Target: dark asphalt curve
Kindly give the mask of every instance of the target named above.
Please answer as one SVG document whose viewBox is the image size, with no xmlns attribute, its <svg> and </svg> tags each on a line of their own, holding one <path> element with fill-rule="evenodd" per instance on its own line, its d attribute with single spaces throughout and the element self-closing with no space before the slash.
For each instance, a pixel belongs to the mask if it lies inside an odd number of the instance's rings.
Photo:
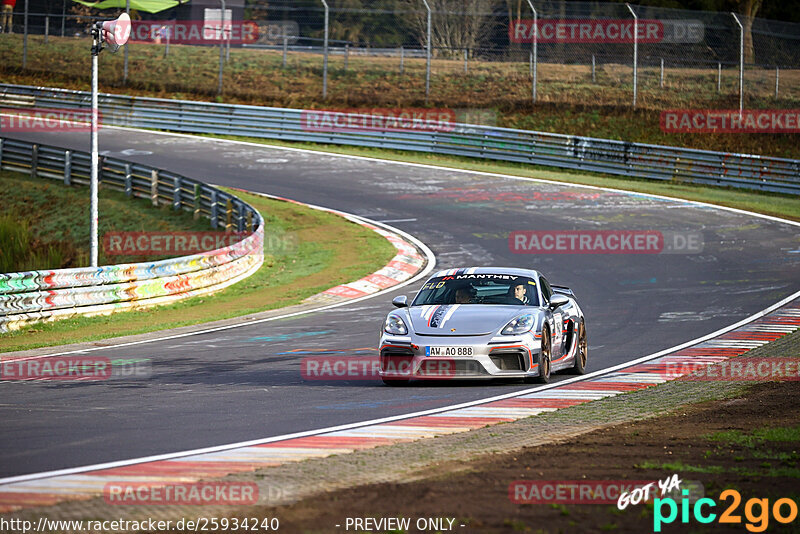
<svg viewBox="0 0 800 534">
<path fill-rule="evenodd" d="M 800 289 L 798 228 L 785 223 L 697 205 L 630 194 L 422 167 L 155 133 L 104 129 L 100 137 L 101 152 L 161 167 L 205 181 L 279 195 L 387 222 L 418 237 L 436 253 L 439 267 L 483 265 L 530 267 L 543 271 L 552 283 L 572 286 L 586 314 L 590 347 L 589 370 L 596 370 L 653 353 L 719 329 L 760 310 Z M 391 294 L 328 311 L 228 330 L 102 351 L 112 358 L 148 359 L 153 364 L 150 378 L 89 383 L 0 383 L 0 459 L 0 476 L 10 476 L 225 444 L 434 408 L 525 388 L 521 383 L 440 384 L 403 388 L 386 388 L 378 382 L 311 382 L 300 377 L 301 359 L 309 355 L 373 355 L 383 315 L 390 309 Z M 519 254 L 509 251 L 508 233 L 517 230 L 579 230 L 651 230 L 701 233 L 705 245 L 701 254 Z M 16 134 L 20 138 L 86 151 L 87 134 Z M 412 295 L 418 285 L 396 292 Z"/>
</svg>

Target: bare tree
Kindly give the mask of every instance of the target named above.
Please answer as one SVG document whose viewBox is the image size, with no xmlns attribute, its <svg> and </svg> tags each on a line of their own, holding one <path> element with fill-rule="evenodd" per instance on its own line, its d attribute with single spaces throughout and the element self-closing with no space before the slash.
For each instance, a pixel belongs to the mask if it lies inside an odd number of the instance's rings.
<svg viewBox="0 0 800 534">
<path fill-rule="evenodd" d="M 493 22 L 493 10 L 495 6 L 495 0 L 428 0 L 432 13 L 432 46 L 436 54 L 448 57 L 458 56 L 463 49 L 474 49 L 481 45 L 490 34 Z M 399 6 L 410 13 L 412 28 L 422 46 L 426 46 L 427 13 L 421 0 L 399 0 Z"/>
<path fill-rule="evenodd" d="M 738 11 L 743 17 L 742 21 L 744 37 L 744 48 L 745 62 L 750 63 L 754 63 L 755 57 L 752 34 L 752 29 L 753 21 L 762 5 L 763 0 L 738 0 Z"/>
</svg>

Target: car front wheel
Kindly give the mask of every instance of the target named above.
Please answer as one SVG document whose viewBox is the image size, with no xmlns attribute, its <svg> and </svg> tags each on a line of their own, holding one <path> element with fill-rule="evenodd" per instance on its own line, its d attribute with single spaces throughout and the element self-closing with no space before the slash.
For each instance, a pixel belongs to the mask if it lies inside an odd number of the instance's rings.
<svg viewBox="0 0 800 534">
<path fill-rule="evenodd" d="M 535 377 L 531 377 L 525 382 L 544 384 L 549 383 L 550 379 L 551 361 L 551 348 L 552 346 L 549 332 L 547 328 L 542 330 L 542 346 L 534 363 L 538 364 L 539 375 Z"/>
</svg>

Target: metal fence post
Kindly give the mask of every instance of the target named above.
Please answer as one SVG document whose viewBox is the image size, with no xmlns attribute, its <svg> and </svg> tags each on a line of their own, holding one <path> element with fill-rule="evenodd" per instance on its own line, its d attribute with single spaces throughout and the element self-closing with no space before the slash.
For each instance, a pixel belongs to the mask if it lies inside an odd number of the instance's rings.
<svg viewBox="0 0 800 534">
<path fill-rule="evenodd" d="M 537 98 L 537 82 L 538 60 L 537 54 L 538 38 L 538 14 L 533 4 L 532 0 L 526 0 L 533 13 L 533 32 L 531 59 L 532 66 L 531 70 L 532 82 L 532 102 L 535 103 Z"/>
<path fill-rule="evenodd" d="M 224 35 L 224 23 L 226 7 L 225 4 L 225 0 L 220 0 L 221 6 L 221 28 L 220 39 L 219 62 L 218 85 L 217 94 L 221 96 L 223 89 L 223 79 L 224 57 L 224 50 L 225 46 Z"/>
<path fill-rule="evenodd" d="M 181 177 L 175 177 L 173 184 L 173 209 L 176 211 L 180 210 L 181 206 Z"/>
<path fill-rule="evenodd" d="M 226 215 L 225 232 L 232 232 L 232 225 L 233 207 L 232 202 L 229 197 L 226 202 Z"/>
<path fill-rule="evenodd" d="M 288 38 L 285 34 L 283 37 L 282 65 L 284 69 L 287 65 L 288 40 Z"/>
<path fill-rule="evenodd" d="M 152 205 L 154 206 L 158 206 L 158 170 L 154 169 L 151 172 L 151 189 L 150 193 Z"/>
<path fill-rule="evenodd" d="M 464 73 L 467 74 L 468 72 L 468 50 L 466 47 L 464 50 Z"/>
<path fill-rule="evenodd" d="M 404 74 L 404 47 L 402 44 L 400 47 L 400 75 Z"/>
<path fill-rule="evenodd" d="M 22 68 L 25 69 L 27 65 L 28 34 L 28 21 L 29 1 L 25 0 L 24 4 L 23 33 L 23 47 Z M 13 27 L 13 21 L 12 24 Z"/>
<path fill-rule="evenodd" d="M 529 53 L 529 76 L 532 80 L 533 74 L 533 53 L 531 50 Z"/>
<path fill-rule="evenodd" d="M 626 3 L 626 5 L 634 18 L 633 45 L 633 95 L 632 106 L 635 108 L 637 104 L 637 95 L 638 73 L 638 17 L 630 4 Z"/>
<path fill-rule="evenodd" d="M 212 189 L 210 199 L 210 223 L 212 228 L 214 229 L 218 228 L 218 212 L 217 191 L 214 189 Z"/>
<path fill-rule="evenodd" d="M 125 183 L 124 185 L 125 189 L 125 193 L 129 198 L 133 198 L 132 175 L 132 169 L 130 164 L 125 164 Z"/>
<path fill-rule="evenodd" d="M 595 56 L 596 55 L 592 54 L 591 73 L 592 79 L 592 83 L 596 83 L 596 61 Z"/>
<path fill-rule="evenodd" d="M 739 115 L 741 119 L 743 111 L 743 85 L 744 63 L 744 32 L 743 27 L 736 13 L 730 12 L 734 19 L 740 30 L 740 50 L 739 73 Z"/>
<path fill-rule="evenodd" d="M 65 186 L 71 186 L 71 179 L 72 157 L 72 153 L 70 150 L 66 150 L 64 154 L 65 161 L 64 162 L 64 182 Z"/>
<path fill-rule="evenodd" d="M 45 18 L 45 27 L 44 40 L 44 44 L 48 44 L 49 36 L 49 26 L 50 18 L 48 14 Z"/>
<path fill-rule="evenodd" d="M 345 43 L 344 62 L 344 70 L 346 71 L 348 70 L 349 58 L 349 43 Z"/>
<path fill-rule="evenodd" d="M 431 61 L 431 49 L 432 45 L 431 38 L 432 16 L 431 8 L 426 0 L 422 0 L 427 10 L 427 27 L 426 60 L 426 104 L 428 99 L 430 91 Z"/>
<path fill-rule="evenodd" d="M 194 192 L 193 219 L 195 220 L 199 219 L 201 212 L 201 185 L 198 183 L 194 183 Z"/>
<path fill-rule="evenodd" d="M 779 68 L 780 67 L 776 66 L 775 73 L 775 99 L 779 99 Z"/>
<path fill-rule="evenodd" d="M 66 9 L 66 0 L 63 0 L 62 5 L 62 12 L 61 33 L 61 37 L 64 37 L 65 35 Z"/>
<path fill-rule="evenodd" d="M 328 56 L 329 34 L 329 7 L 326 0 L 321 0 L 325 10 L 324 13 L 324 31 L 323 62 L 323 99 L 327 98 L 328 68 Z"/>
<path fill-rule="evenodd" d="M 245 217 L 244 210 L 243 206 L 241 202 L 236 202 L 236 232 L 243 232 L 245 224 Z"/>
<path fill-rule="evenodd" d="M 168 57 L 170 44 L 171 30 L 171 29 L 168 25 L 165 29 L 166 44 L 165 45 L 164 58 Z"/>
<path fill-rule="evenodd" d="M 37 144 L 32 144 L 31 162 L 30 175 L 33 179 L 37 178 L 38 165 L 38 161 L 39 145 Z"/>
<path fill-rule="evenodd" d="M 664 84 L 664 59 L 660 57 L 660 88 L 663 88 Z"/>
<path fill-rule="evenodd" d="M 717 92 L 721 94 L 721 81 L 722 75 L 721 62 L 718 62 L 718 71 L 717 88 Z"/>
</svg>

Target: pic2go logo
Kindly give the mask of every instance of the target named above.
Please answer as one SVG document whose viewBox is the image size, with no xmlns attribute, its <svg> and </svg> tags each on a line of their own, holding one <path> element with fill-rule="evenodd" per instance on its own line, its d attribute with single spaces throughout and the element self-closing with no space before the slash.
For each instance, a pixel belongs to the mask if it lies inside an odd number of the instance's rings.
<svg viewBox="0 0 800 534">
<path fill-rule="evenodd" d="M 720 492 L 719 501 L 732 501 L 719 517 L 711 511 L 719 504 L 710 498 L 699 498 L 691 507 L 689 497 L 689 490 L 683 490 L 680 507 L 681 523 L 686 524 L 690 523 L 690 511 L 697 522 L 705 524 L 711 523 L 717 520 L 720 524 L 742 524 L 742 517 L 736 513 L 738 508 L 742 501 L 741 495 L 737 490 L 730 489 Z M 798 517 L 798 506 L 792 499 L 782 498 L 775 500 L 770 509 L 770 500 L 766 498 L 750 498 L 744 505 L 745 527 L 750 532 L 763 532 L 768 528 L 770 517 L 783 524 L 791 523 Z M 653 526 L 654 532 L 661 532 L 662 524 L 671 524 L 677 519 L 679 511 L 679 504 L 672 498 L 655 498 L 654 503 L 654 511 Z"/>
</svg>

